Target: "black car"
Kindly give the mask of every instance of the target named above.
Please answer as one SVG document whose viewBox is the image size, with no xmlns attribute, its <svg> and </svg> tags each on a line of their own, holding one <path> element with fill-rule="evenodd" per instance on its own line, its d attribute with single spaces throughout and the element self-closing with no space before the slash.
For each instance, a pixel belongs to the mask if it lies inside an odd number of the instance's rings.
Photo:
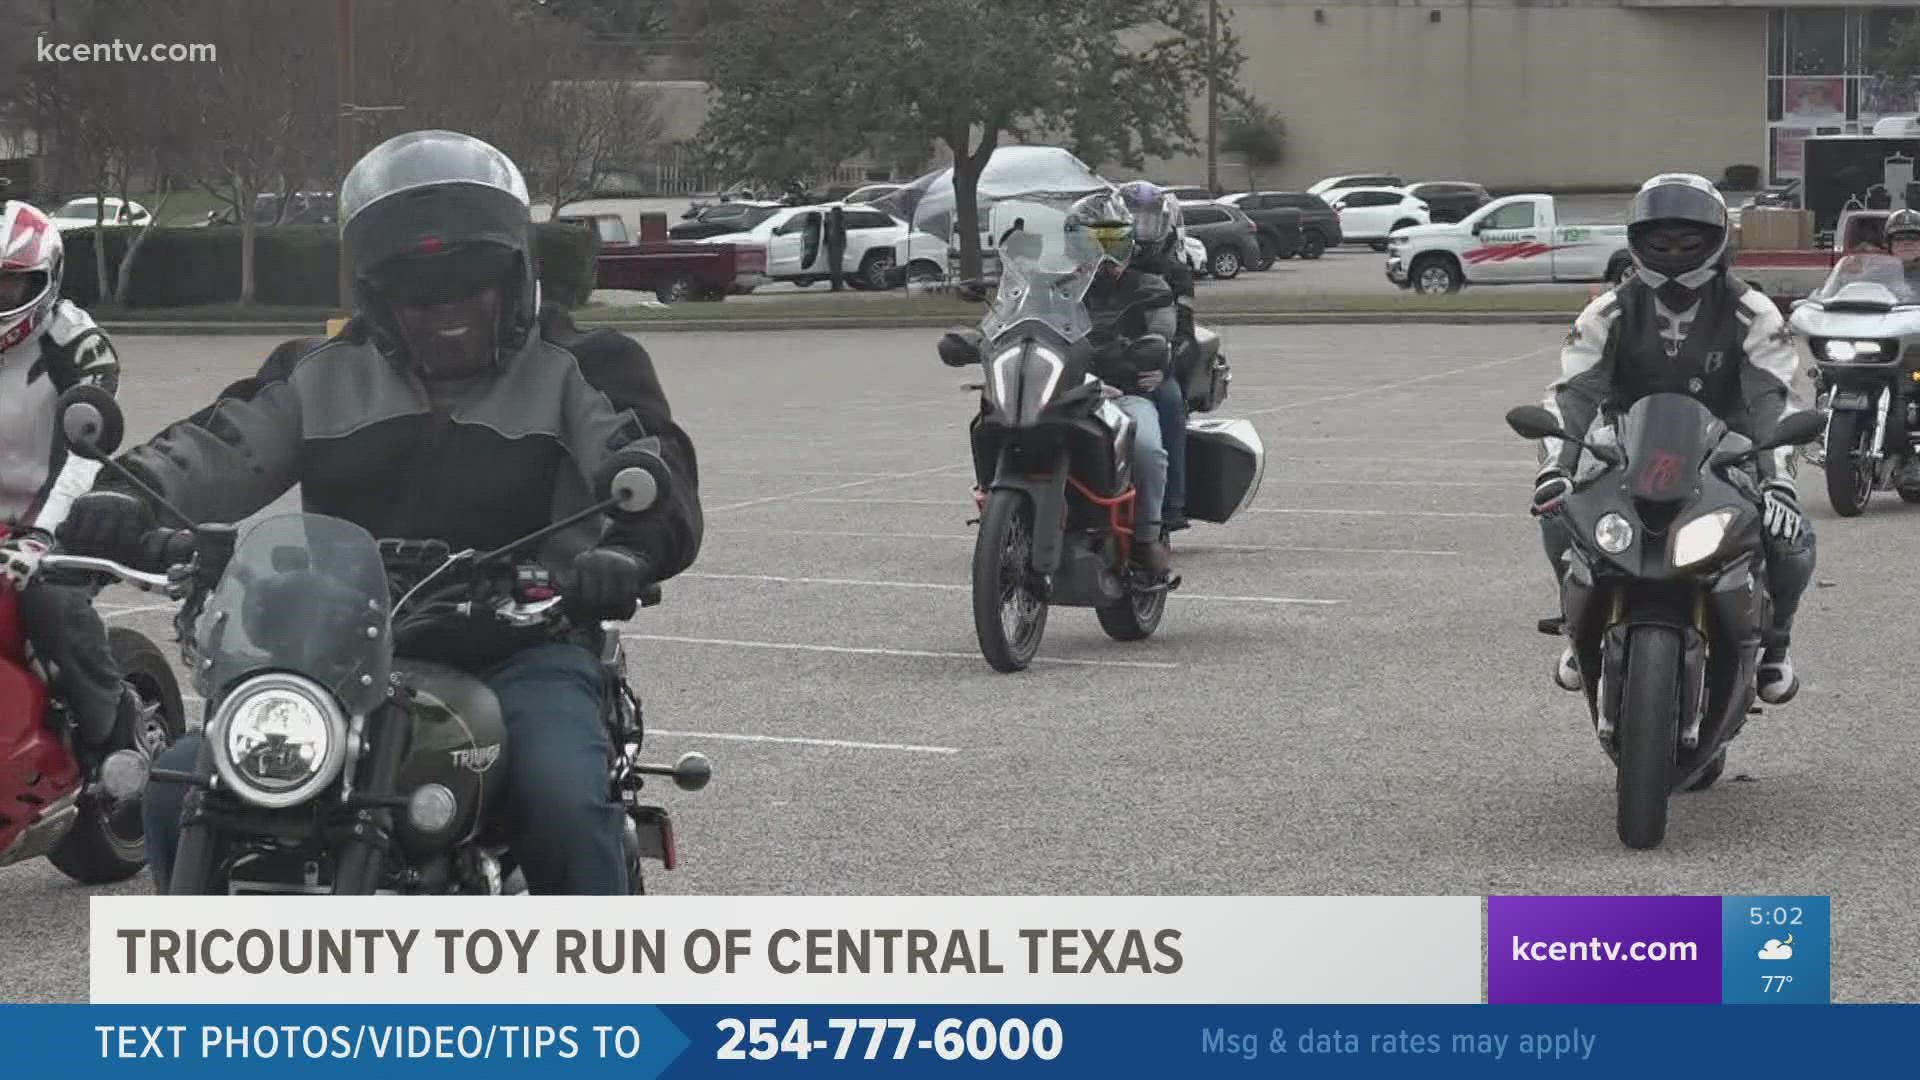
<svg viewBox="0 0 1920 1080">
<path fill-rule="evenodd" d="M 333 192 L 307 192 L 294 192 L 283 210 L 281 196 L 274 193 L 263 193 L 256 195 L 253 210 L 253 218 L 256 225 L 289 225 L 334 224 L 337 218 L 337 200 Z M 207 225 L 238 225 L 238 217 L 233 208 L 229 206 L 208 213 Z"/>
<path fill-rule="evenodd" d="M 1238 208 L 1219 202 L 1181 203 L 1186 234 L 1201 242 L 1207 253 L 1207 271 L 1215 278 L 1230 279 L 1237 276 L 1243 267 L 1259 265 L 1263 257 L 1259 226 Z"/>
<path fill-rule="evenodd" d="M 1277 232 L 1291 233 L 1296 237 L 1287 248 L 1287 258 L 1295 255 L 1307 259 L 1319 259 L 1325 250 L 1342 242 L 1343 236 L 1339 215 L 1319 196 L 1304 193 L 1266 191 L 1226 196 L 1222 201 L 1236 206 L 1257 222 L 1268 225 Z"/>
<path fill-rule="evenodd" d="M 1428 203 L 1432 223 L 1457 223 L 1493 200 L 1483 185 L 1467 182 L 1422 182 L 1411 185 L 1406 189 L 1412 197 Z"/>
<path fill-rule="evenodd" d="M 779 204 L 764 202 L 728 202 L 701 208 L 693 219 L 676 224 L 669 229 L 669 237 L 674 240 L 692 240 L 749 231 L 783 207 Z"/>
</svg>

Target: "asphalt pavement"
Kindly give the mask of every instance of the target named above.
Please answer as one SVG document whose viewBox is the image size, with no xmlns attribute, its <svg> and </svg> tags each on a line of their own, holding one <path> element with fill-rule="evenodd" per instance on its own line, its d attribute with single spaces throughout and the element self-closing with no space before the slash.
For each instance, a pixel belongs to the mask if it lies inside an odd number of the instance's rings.
<svg viewBox="0 0 1920 1080">
<path fill-rule="evenodd" d="M 1533 630 L 1553 601 L 1534 529 L 1524 513 L 1532 452 L 1500 423 L 1506 407 L 1536 397 L 1553 372 L 1561 333 L 1551 327 L 1230 327 L 1235 390 L 1223 413 L 1255 420 L 1271 454 L 1257 505 L 1239 521 L 1180 534 L 1175 558 L 1185 580 L 1155 638 L 1130 646 L 1107 641 L 1089 611 L 1056 610 L 1038 664 L 1024 675 L 996 675 L 976 654 L 968 606 L 967 374 L 938 366 L 928 332 L 671 334 L 649 341 L 676 409 L 699 445 L 708 534 L 700 561 L 630 626 L 633 674 L 660 759 L 698 748 L 712 755 L 717 779 L 702 793 L 659 792 L 677 816 L 683 866 L 650 882 L 660 892 L 704 894 L 1831 894 L 1836 1000 L 1908 999 L 1920 928 L 1911 915 L 1920 842 L 1910 665 L 1900 629 L 1914 626 L 1905 560 L 1920 511 L 1883 496 L 1862 519 L 1836 520 L 1810 477 L 1806 502 L 1820 533 L 1820 569 L 1795 637 L 1807 684 L 1796 702 L 1755 719 L 1734 747 L 1728 779 L 1707 793 L 1676 797 L 1670 839 L 1656 852 L 1627 852 L 1614 837 L 1612 776 L 1578 701 L 1548 681 L 1557 646 Z M 40 863 L 0 871 L 0 998 L 31 1001 L 83 999 L 87 891 Z M 144 437 L 252 369 L 273 341 L 227 338 L 139 338 L 122 385 L 133 437 Z M 167 624 L 146 596 L 107 595 L 112 617 L 161 637 Z"/>
</svg>

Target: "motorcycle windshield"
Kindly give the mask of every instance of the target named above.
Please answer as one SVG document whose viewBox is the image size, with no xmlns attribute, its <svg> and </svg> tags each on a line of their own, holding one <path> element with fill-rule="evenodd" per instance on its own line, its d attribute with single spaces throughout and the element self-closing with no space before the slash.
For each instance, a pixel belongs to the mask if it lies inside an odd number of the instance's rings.
<svg viewBox="0 0 1920 1080">
<path fill-rule="evenodd" d="M 981 324 L 981 332 L 990 341 L 1025 322 L 1041 323 L 1069 343 L 1086 338 L 1093 324 L 1082 302 L 1098 271 L 1102 254 L 1099 244 L 1084 231 L 1065 228 L 1065 207 L 1029 200 L 1007 200 L 994 205 L 989 220 L 989 230 L 1001 262 L 1001 274 L 994 303 Z"/>
<path fill-rule="evenodd" d="M 1627 454 L 1626 487 L 1631 498 L 1654 502 L 1677 502 L 1692 496 L 1699 469 L 1727 432 L 1724 424 L 1698 400 L 1683 394 L 1654 394 L 1636 401 L 1618 426 L 1619 444 Z"/>
<path fill-rule="evenodd" d="M 239 679 L 267 671 L 289 672 L 308 678 L 334 692 L 350 716 L 369 713 L 384 699 L 391 663 L 388 582 L 376 541 L 365 529 L 343 520 L 322 515 L 291 514 L 264 519 L 245 531 L 195 626 L 194 644 L 205 675 L 203 690 L 211 698 L 223 693 Z"/>
<path fill-rule="evenodd" d="M 1841 259 L 1820 289 L 1811 298 L 1824 304 L 1847 303 L 1888 306 L 1920 304 L 1920 270 L 1910 276 L 1905 266 L 1899 259 L 1883 254 L 1855 254 Z"/>
</svg>

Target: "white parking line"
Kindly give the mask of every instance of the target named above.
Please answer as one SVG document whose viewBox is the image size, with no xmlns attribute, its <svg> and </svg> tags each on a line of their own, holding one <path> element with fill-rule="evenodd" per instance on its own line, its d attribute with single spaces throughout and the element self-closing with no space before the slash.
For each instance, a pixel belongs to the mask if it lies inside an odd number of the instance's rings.
<svg viewBox="0 0 1920 1080">
<path fill-rule="evenodd" d="M 961 752 L 957 747 L 871 742 L 836 739 L 776 736 L 740 733 L 694 732 L 653 728 L 648 728 L 646 733 L 650 735 L 743 742 L 787 744 L 807 746 L 941 755 L 951 755 Z"/>
<path fill-rule="evenodd" d="M 806 497 L 829 492 L 850 489 L 887 481 L 905 479 L 961 470 L 971 471 L 971 465 L 946 465 L 938 467 L 906 472 L 880 475 L 843 483 L 704 508 L 704 512 L 708 514 L 723 512 L 771 503 Z"/>
<path fill-rule="evenodd" d="M 979 653 L 950 651 L 912 650 L 881 647 L 852 647 L 802 643 L 772 642 L 650 634 L 622 634 L 624 640 L 739 648 L 822 653 L 826 654 L 969 660 L 981 663 Z M 1170 662 L 1083 659 L 1055 657 L 1036 657 L 1032 663 L 1054 665 L 1169 670 L 1180 668 L 1181 664 Z"/>
<path fill-rule="evenodd" d="M 1282 552 L 1344 554 L 1371 554 L 1401 556 L 1459 556 L 1461 552 L 1449 550 L 1268 544 L 1243 544 L 1223 542 L 1204 544 L 1181 544 L 1180 550 L 1188 552 Z M 803 529 L 755 529 L 750 535 L 781 535 L 893 540 L 939 540 L 973 542 L 978 537 L 972 533 L 893 532 L 877 531 Z"/>
<path fill-rule="evenodd" d="M 964 584 L 860 579 L 785 576 L 756 574 L 685 572 L 679 578 L 724 581 L 746 581 L 773 584 L 969 592 L 972 586 Z M 1178 592 L 1173 594 L 1184 600 L 1311 606 L 1331 606 L 1345 603 L 1341 600 L 1261 596 L 1227 596 Z"/>
</svg>

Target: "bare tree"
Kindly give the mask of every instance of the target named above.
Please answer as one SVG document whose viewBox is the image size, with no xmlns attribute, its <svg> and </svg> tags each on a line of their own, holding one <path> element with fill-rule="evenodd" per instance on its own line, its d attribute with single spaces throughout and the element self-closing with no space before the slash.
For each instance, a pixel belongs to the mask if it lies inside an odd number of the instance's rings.
<svg viewBox="0 0 1920 1080">
<path fill-rule="evenodd" d="M 563 206 L 594 194 L 612 172 L 637 166 L 643 150 L 660 136 L 660 127 L 650 95 L 639 85 L 622 79 L 587 81 L 555 81 L 531 98 L 508 134 L 506 148 L 527 175 L 534 199 L 547 202 L 557 213 Z"/>
</svg>

